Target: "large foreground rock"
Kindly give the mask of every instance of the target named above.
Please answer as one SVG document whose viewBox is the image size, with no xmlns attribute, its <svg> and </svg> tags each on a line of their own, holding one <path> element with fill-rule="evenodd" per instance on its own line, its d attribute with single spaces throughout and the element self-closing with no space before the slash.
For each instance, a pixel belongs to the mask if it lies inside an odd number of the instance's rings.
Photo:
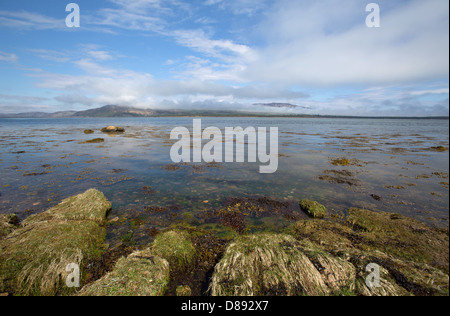
<svg viewBox="0 0 450 316">
<path fill-rule="evenodd" d="M 100 191 L 90 190 L 82 194 L 67 199 L 58 205 L 44 213 L 30 217 L 22 223 L 20 227 L 15 230 L 0 242 L 0 292 L 6 292 L 18 295 L 63 295 L 72 293 L 75 289 L 69 289 L 66 285 L 66 278 L 70 272 L 66 272 L 66 267 L 70 264 L 74 263 L 79 265 L 82 272 L 85 262 L 98 257 L 102 254 L 106 232 L 103 226 L 108 211 L 112 206 Z M 80 279 L 83 281 L 83 274 Z"/>
<path fill-rule="evenodd" d="M 99 280 L 83 288 L 79 294 L 81 296 L 162 296 L 167 289 L 169 282 L 169 265 L 168 261 L 159 257 L 154 255 L 151 250 L 143 250 L 145 251 L 136 252 L 126 258 L 119 259 L 113 271 L 109 273 Z"/>
<path fill-rule="evenodd" d="M 420 296 L 437 295 L 448 295 L 449 283 L 448 269 L 449 265 L 449 237 L 448 230 L 441 230 L 429 227 L 417 221 L 400 215 L 388 213 L 378 213 L 357 209 L 349 209 L 347 218 L 343 220 L 307 220 L 298 222 L 283 234 L 258 234 L 239 237 L 229 245 L 223 257 L 215 268 L 210 288 L 211 294 L 216 296 L 231 295 L 307 295 L 312 296 L 327 295 L 400 296 L 416 295 Z M 380 286 L 369 286 L 366 280 L 370 273 L 367 269 L 375 264 L 380 270 Z"/>
<path fill-rule="evenodd" d="M 142 251 L 136 252 L 126 258 L 121 258 L 117 263 L 114 269 L 103 278 L 83 288 L 79 295 L 84 296 L 162 296 L 166 294 L 169 289 L 169 281 L 174 279 L 176 275 L 187 271 L 193 267 L 196 251 L 186 232 L 176 229 L 163 232 L 157 236 L 149 249 Z M 186 287 L 184 287 L 182 293 L 187 293 Z"/>
<path fill-rule="evenodd" d="M 228 247 L 223 258 L 215 268 L 211 286 L 211 292 L 213 296 L 233 296 L 290 295 L 300 295 L 305 292 L 314 295 L 327 295 L 329 291 L 319 272 L 301 249 L 299 244 L 292 236 L 269 234 L 258 234 L 240 237 Z"/>
</svg>

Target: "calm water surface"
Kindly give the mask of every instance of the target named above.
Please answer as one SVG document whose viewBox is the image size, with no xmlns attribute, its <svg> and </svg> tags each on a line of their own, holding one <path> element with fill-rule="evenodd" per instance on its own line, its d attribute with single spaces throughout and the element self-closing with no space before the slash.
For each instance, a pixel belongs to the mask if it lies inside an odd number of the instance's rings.
<svg viewBox="0 0 450 316">
<path fill-rule="evenodd" d="M 448 226 L 449 207 L 448 192 L 449 153 L 437 151 L 432 147 L 449 146 L 449 120 L 339 119 L 248 118 L 202 118 L 203 127 L 215 126 L 223 129 L 227 127 L 279 127 L 279 170 L 274 174 L 259 174 L 259 163 L 195 164 L 171 165 L 170 149 L 174 142 L 169 139 L 170 131 L 177 126 L 192 128 L 192 118 L 103 118 L 99 119 L 0 119 L 0 213 L 16 213 L 22 218 L 45 210 L 69 196 L 94 188 L 101 190 L 114 205 L 109 218 L 119 218 L 118 222 L 109 226 L 109 238 L 113 243 L 132 230 L 133 240 L 143 242 L 155 231 L 179 222 L 185 222 L 223 234 L 230 233 L 222 221 L 213 218 L 210 212 L 223 208 L 233 198 L 266 198 L 288 208 L 301 198 L 316 200 L 327 206 L 332 213 L 340 214 L 349 207 L 357 207 L 380 211 L 397 212 L 437 226 Z M 268 214 L 259 218 L 246 218 L 246 229 L 251 230 L 280 230 L 290 224 L 289 217 Z M 126 133 L 112 137 L 101 133 L 101 128 L 111 125 L 126 127 Z M 81 144 L 95 138 L 104 138 L 106 142 L 98 144 Z M 347 158 L 350 165 L 336 165 L 336 159 Z M 92 135 L 83 134 L 86 129 L 96 130 Z"/>
</svg>

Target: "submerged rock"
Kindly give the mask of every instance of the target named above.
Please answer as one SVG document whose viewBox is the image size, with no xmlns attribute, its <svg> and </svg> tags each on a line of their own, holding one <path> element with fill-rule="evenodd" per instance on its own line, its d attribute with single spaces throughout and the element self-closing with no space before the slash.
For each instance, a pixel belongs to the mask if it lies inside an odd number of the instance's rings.
<svg viewBox="0 0 450 316">
<path fill-rule="evenodd" d="M 94 139 L 78 143 L 81 144 L 93 144 L 102 143 L 106 141 L 102 138 L 96 138 Z"/>
<path fill-rule="evenodd" d="M 102 278 L 89 285 L 85 286 L 79 293 L 80 296 L 162 296 L 166 292 L 169 282 L 169 264 L 167 260 L 155 255 L 150 249 L 142 251 L 136 252 L 125 258 L 119 259 L 113 271 L 109 273 Z"/>
<path fill-rule="evenodd" d="M 18 295 L 65 295 L 73 293 L 75 289 L 67 287 L 65 281 L 69 274 L 66 269 L 69 264 L 77 264 L 81 270 L 81 282 L 83 282 L 83 264 L 88 261 L 100 256 L 103 251 L 105 237 L 106 233 L 105 228 L 101 226 L 105 221 L 107 212 L 112 206 L 100 191 L 90 190 L 82 194 L 68 198 L 58 205 L 44 213 L 32 216 L 27 219 L 5 239 L 0 240 L 0 292 L 6 292 Z"/>
<path fill-rule="evenodd" d="M 446 147 L 442 146 L 438 146 L 436 147 L 431 147 L 430 149 L 431 151 L 442 152 L 447 152 L 449 149 Z"/>
</svg>

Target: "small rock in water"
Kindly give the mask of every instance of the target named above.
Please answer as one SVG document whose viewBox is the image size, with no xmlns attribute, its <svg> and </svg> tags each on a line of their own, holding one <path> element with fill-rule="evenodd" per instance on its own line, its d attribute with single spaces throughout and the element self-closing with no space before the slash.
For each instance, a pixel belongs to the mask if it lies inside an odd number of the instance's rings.
<svg viewBox="0 0 450 316">
<path fill-rule="evenodd" d="M 383 198 L 377 195 L 373 194 L 372 194 L 371 197 L 377 201 L 383 200 L 381 199 Z"/>
<path fill-rule="evenodd" d="M 121 127 L 111 126 L 110 126 L 103 128 L 101 131 L 104 133 L 124 133 L 125 131 L 125 129 Z"/>
</svg>

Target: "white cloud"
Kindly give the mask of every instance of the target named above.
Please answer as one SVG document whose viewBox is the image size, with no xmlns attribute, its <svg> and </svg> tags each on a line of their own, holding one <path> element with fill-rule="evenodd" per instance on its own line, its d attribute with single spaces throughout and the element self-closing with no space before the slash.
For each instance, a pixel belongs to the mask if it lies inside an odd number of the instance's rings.
<svg viewBox="0 0 450 316">
<path fill-rule="evenodd" d="M 36 55 L 38 57 L 43 59 L 52 61 L 62 63 L 70 61 L 69 53 L 65 52 L 46 49 L 30 49 L 29 51 Z"/>
<path fill-rule="evenodd" d="M 12 62 L 14 63 L 18 61 L 18 56 L 16 54 L 3 52 L 4 51 L 0 51 L 0 61 L 8 62 Z"/>
<path fill-rule="evenodd" d="M 90 51 L 89 50 L 88 55 L 96 60 L 102 61 L 113 60 L 114 58 L 109 52 L 105 51 L 93 50 L 95 51 Z"/>
<path fill-rule="evenodd" d="M 65 17 L 57 19 L 33 12 L 23 11 L 14 12 L 12 11 L 0 11 L 0 25 L 14 28 L 27 29 L 35 29 L 39 30 L 54 29 L 67 29 L 65 23 Z"/>
<path fill-rule="evenodd" d="M 427 80 L 448 76 L 449 37 L 448 32 L 448 0 L 406 1 L 394 8 L 383 11 L 383 3 L 380 4 L 382 9 L 382 27 L 378 29 L 367 28 L 365 24 L 366 11 L 360 1 L 349 0 L 345 6 L 337 5 L 341 3 L 334 0 L 315 2 L 279 1 L 279 6 L 270 13 L 267 20 L 259 27 L 268 40 L 268 44 L 259 51 L 260 58 L 248 66 L 244 76 L 252 81 L 279 82 L 287 84 L 307 85 L 386 84 Z M 386 8 L 390 6 L 384 2 Z"/>
</svg>

